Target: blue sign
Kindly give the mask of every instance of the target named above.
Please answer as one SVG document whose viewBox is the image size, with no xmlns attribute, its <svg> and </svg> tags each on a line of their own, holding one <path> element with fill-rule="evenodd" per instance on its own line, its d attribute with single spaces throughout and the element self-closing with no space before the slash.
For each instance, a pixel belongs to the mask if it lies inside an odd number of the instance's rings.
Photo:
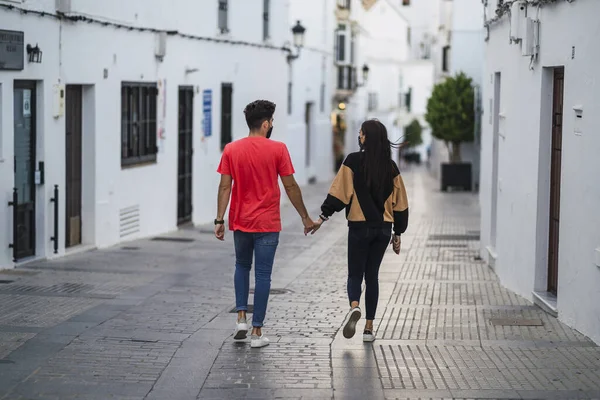
<svg viewBox="0 0 600 400">
<path fill-rule="evenodd" d="M 212 135 L 212 90 L 208 89 L 203 91 L 203 123 L 204 137 L 208 137 Z"/>
</svg>

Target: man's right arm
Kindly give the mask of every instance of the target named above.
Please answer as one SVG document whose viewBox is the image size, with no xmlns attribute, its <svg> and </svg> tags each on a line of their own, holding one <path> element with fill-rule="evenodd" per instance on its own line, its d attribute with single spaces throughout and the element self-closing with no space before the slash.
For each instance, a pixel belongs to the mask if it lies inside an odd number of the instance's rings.
<svg viewBox="0 0 600 400">
<path fill-rule="evenodd" d="M 311 230 L 314 224 L 314 223 L 310 217 L 303 201 L 301 190 L 293 175 L 288 175 L 286 176 L 281 176 L 281 180 L 285 189 L 286 193 L 292 204 L 295 208 L 302 219 L 305 229 L 305 233 L 307 233 L 307 229 Z"/>
</svg>

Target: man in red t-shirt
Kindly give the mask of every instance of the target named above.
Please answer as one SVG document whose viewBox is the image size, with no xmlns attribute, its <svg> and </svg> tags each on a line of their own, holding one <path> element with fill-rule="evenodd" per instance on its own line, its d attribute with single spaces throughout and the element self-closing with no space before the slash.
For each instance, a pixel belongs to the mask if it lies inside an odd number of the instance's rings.
<svg viewBox="0 0 600 400">
<path fill-rule="evenodd" d="M 225 147 L 218 170 L 221 175 L 218 197 L 218 210 L 215 222 L 215 237 L 223 241 L 225 234 L 224 215 L 231 195 L 229 219 L 229 229 L 234 232 L 234 242 L 236 257 L 236 265 L 234 279 L 238 317 L 234 338 L 240 340 L 246 339 L 248 330 L 246 315 L 248 308 L 250 273 L 253 255 L 255 256 L 255 279 L 256 283 L 251 338 L 251 348 L 268 346 L 269 340 L 261 334 L 266 312 L 271 282 L 272 268 L 281 230 L 279 176 L 290 200 L 302 218 L 305 234 L 314 230 L 314 222 L 309 216 L 303 201 L 301 191 L 293 176 L 294 170 L 288 150 L 284 143 L 269 140 L 273 129 L 273 117 L 276 106 L 271 101 L 259 100 L 247 105 L 244 112 L 250 131 L 249 136 L 231 143 Z"/>
</svg>

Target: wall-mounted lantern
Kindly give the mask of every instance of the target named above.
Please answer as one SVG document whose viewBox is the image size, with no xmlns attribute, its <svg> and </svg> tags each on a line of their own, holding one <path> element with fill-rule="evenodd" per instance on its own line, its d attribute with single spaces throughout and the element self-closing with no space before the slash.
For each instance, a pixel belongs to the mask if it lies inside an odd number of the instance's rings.
<svg viewBox="0 0 600 400">
<path fill-rule="evenodd" d="M 364 87 L 368 80 L 369 74 L 370 69 L 367 64 L 364 64 L 362 68 L 362 76 L 363 80 L 362 83 L 359 83 L 358 82 L 357 87 Z"/>
<path fill-rule="evenodd" d="M 28 44 L 26 48 L 26 49 L 28 56 L 28 61 L 31 63 L 41 63 L 42 61 L 42 52 L 38 45 L 34 47 L 29 44 Z"/>
<path fill-rule="evenodd" d="M 301 24 L 299 20 L 298 20 L 295 26 L 291 29 L 293 34 L 294 44 L 298 52 L 294 55 L 291 51 L 287 58 L 289 63 L 299 57 L 301 48 L 304 46 L 304 42 L 306 29 Z"/>
</svg>

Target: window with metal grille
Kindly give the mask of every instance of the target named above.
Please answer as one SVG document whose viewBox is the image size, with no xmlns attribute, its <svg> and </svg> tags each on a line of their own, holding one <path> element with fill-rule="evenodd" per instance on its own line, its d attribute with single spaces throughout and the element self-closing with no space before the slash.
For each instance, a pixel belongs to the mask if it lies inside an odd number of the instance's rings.
<svg viewBox="0 0 600 400">
<path fill-rule="evenodd" d="M 223 150 L 227 144 L 232 141 L 232 99 L 233 87 L 231 83 L 222 83 L 221 90 L 221 150 Z"/>
<path fill-rule="evenodd" d="M 218 0 L 218 27 L 221 33 L 228 33 L 229 31 L 228 20 L 228 0 Z"/>
<path fill-rule="evenodd" d="M 338 63 L 342 63 L 346 62 L 346 42 L 347 38 L 346 31 L 346 25 L 339 25 L 336 31 L 336 35 L 335 44 L 336 48 L 335 50 L 336 56 L 336 60 Z"/>
<path fill-rule="evenodd" d="M 157 150 L 157 99 L 158 91 L 156 83 L 145 83 L 123 82 L 121 92 L 121 107 L 122 111 L 121 120 L 121 135 L 122 139 L 121 156 L 121 166 L 127 166 L 156 161 Z"/>
<path fill-rule="evenodd" d="M 378 109 L 378 97 L 377 93 L 369 93 L 368 96 L 368 111 L 374 111 Z"/>
<path fill-rule="evenodd" d="M 270 37 L 269 26 L 270 4 L 270 0 L 264 0 L 263 3 L 263 40 L 267 41 Z"/>
</svg>

